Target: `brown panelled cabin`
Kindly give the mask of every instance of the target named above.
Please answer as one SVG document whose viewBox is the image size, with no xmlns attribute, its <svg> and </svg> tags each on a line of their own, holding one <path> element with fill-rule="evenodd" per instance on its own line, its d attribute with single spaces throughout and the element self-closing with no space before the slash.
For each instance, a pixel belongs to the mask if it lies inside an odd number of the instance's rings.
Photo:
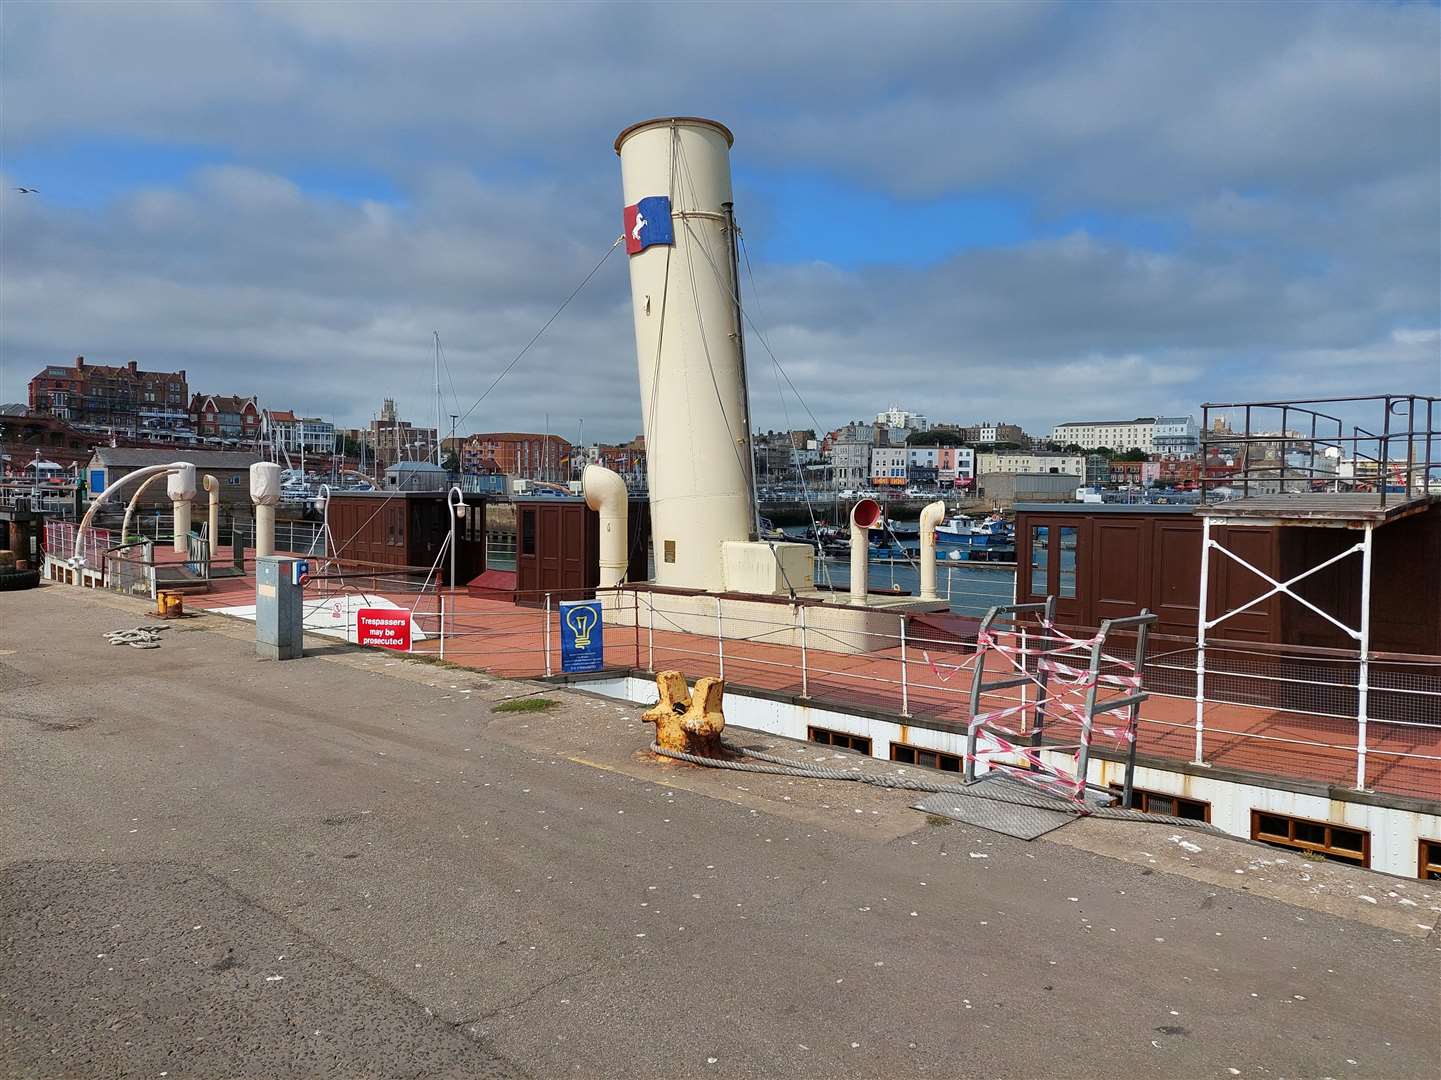
<svg viewBox="0 0 1441 1080">
<path fill-rule="evenodd" d="M 1023 504 L 1017 507 L 1017 603 L 1031 603 L 1055 594 L 1058 620 L 1071 626 L 1094 627 L 1107 618 L 1131 615 L 1146 607 L 1159 616 L 1158 633 L 1192 639 L 1196 636 L 1204 513 L 1214 514 L 1211 535 L 1220 545 L 1276 580 L 1286 581 L 1357 543 L 1367 519 L 1374 525 L 1371 618 L 1372 652 L 1441 654 L 1441 499 L 1424 497 L 1382 517 L 1360 514 L 1301 517 L 1247 510 L 1244 504 L 1212 506 Z M 1211 633 L 1227 640 L 1355 650 L 1357 643 L 1333 624 L 1288 597 L 1274 595 L 1216 627 Z M 1351 627 L 1360 621 L 1361 558 L 1353 554 L 1293 585 L 1294 591 Z M 1222 552 L 1211 556 L 1208 609 L 1210 619 L 1243 605 L 1272 587 Z"/>
<path fill-rule="evenodd" d="M 543 604 L 544 593 L 552 593 L 555 600 L 590 598 L 599 583 L 599 515 L 579 499 L 557 498 L 515 499 L 516 529 L 517 602 Z M 628 581 L 644 581 L 650 578 L 648 555 L 650 538 L 649 505 L 645 498 L 628 500 Z"/>
<path fill-rule="evenodd" d="M 336 492 L 329 497 L 329 523 L 338 554 L 345 559 L 379 566 L 428 568 L 435 563 L 450 529 L 450 515 L 445 492 L 388 491 L 384 492 Z M 463 517 L 457 523 L 457 583 L 465 583 L 486 569 L 485 523 L 486 507 L 480 496 L 468 494 Z M 441 573 L 448 574 L 448 555 Z"/>
</svg>

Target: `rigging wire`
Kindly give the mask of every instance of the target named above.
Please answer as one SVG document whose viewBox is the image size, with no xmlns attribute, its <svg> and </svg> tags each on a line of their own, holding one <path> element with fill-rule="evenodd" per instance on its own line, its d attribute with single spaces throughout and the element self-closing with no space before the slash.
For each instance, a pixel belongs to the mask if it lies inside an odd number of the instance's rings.
<svg viewBox="0 0 1441 1080">
<path fill-rule="evenodd" d="M 805 475 L 794 446 L 792 444 L 792 459 L 796 467 L 811 526 L 811 530 L 820 559 L 821 573 L 826 586 L 833 587 L 831 572 L 822 545 L 819 528 Z M 758 311 L 760 304 L 759 293 L 743 235 L 737 229 L 737 239 L 744 257 L 747 275 L 750 281 L 752 296 Z M 788 406 L 781 382 L 779 363 L 773 363 L 776 379 L 777 391 L 788 431 L 791 423 Z M 774 355 L 758 329 L 757 335 L 774 361 Z M 816 435 L 821 437 L 818 429 Z"/>
<path fill-rule="evenodd" d="M 691 287 L 691 298 L 697 322 L 702 350 L 721 414 L 728 430 L 735 431 L 721 391 L 710 352 L 699 302 L 694 260 L 688 252 L 686 265 Z M 699 248 L 714 271 L 715 263 L 702 239 L 691 226 L 689 218 L 682 213 L 681 220 L 695 247 Z M 692 199 L 695 200 L 695 184 L 690 172 L 683 145 L 677 142 L 681 167 L 690 183 Z M 731 443 L 733 452 L 743 477 L 750 477 L 751 471 L 743 458 L 740 446 L 733 437 Z M 751 515 L 754 520 L 758 515 L 758 493 L 752 488 L 749 493 L 752 505 Z M 744 444 L 750 446 L 750 431 L 744 431 Z M 743 328 L 737 326 L 737 333 L 743 332 Z M 744 427 L 750 423 L 747 416 Z M 759 531 L 757 522 L 757 540 Z"/>
<path fill-rule="evenodd" d="M 596 274 L 612 253 L 624 240 L 624 236 L 616 238 L 592 268 L 519 352 L 496 377 L 470 408 L 460 418 L 459 423 L 465 421 L 495 388 L 506 375 L 515 367 L 531 348 Z"/>
<path fill-rule="evenodd" d="M 476 401 L 457 421 L 457 425 L 463 423 L 495 388 L 499 383 L 519 362 L 600 269 L 611 254 L 624 240 L 623 236 L 617 238 L 606 250 L 599 260 L 507 366 L 492 382 Z M 398 488 L 384 499 L 361 525 L 356 533 L 363 531 L 402 490 Z M 397 460 L 400 451 L 397 446 Z M 455 405 L 459 408 L 458 398 Z"/>
<path fill-rule="evenodd" d="M 717 282 L 725 289 L 746 322 L 751 326 L 773 363 L 796 395 L 799 402 L 809 415 L 819 434 L 820 423 L 788 374 L 765 339 L 764 335 L 753 319 L 740 303 L 736 292 L 725 280 L 708 251 L 702 247 Z M 811 519 L 813 533 L 818 532 L 812 507 L 803 480 L 802 483 L 803 489 L 807 494 L 808 513 Z M 829 571 L 823 559 L 822 564 L 829 580 Z M 748 272 L 750 272 L 750 265 L 747 251 L 746 256 Z M 752 271 L 752 288 L 754 293 L 755 285 Z M 738 281 L 735 288 L 739 288 Z M 743 327 L 740 332 L 744 332 Z"/>
</svg>

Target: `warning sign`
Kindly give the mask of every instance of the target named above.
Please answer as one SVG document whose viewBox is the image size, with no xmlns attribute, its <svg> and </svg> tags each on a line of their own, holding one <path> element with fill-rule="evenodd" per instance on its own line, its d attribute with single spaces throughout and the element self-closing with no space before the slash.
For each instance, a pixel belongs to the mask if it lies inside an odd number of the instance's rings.
<svg viewBox="0 0 1441 1080">
<path fill-rule="evenodd" d="M 411 646 L 411 621 L 407 610 L 395 608 L 360 608 L 356 614 L 357 643 L 364 646 L 373 646 L 397 650 L 408 651 Z"/>
</svg>

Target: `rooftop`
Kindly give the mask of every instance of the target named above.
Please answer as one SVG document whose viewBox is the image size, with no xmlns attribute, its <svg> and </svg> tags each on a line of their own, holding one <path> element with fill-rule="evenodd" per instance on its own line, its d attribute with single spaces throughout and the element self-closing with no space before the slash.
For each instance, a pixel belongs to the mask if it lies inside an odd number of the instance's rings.
<svg viewBox="0 0 1441 1080">
<path fill-rule="evenodd" d="M 241 469 L 264 460 L 261 455 L 252 451 L 195 449 L 186 447 L 114 447 L 102 446 L 94 449 L 94 460 L 102 466 L 136 468 L 179 461 L 193 464 L 199 468 Z"/>
<path fill-rule="evenodd" d="M 1355 492 L 1308 493 L 1259 495 L 1222 502 L 1205 503 L 1194 508 L 1194 512 L 1209 518 L 1320 524 L 1383 523 L 1423 511 L 1434 503 L 1441 503 L 1441 495 L 1390 493 L 1383 504 L 1377 493 Z"/>
<path fill-rule="evenodd" d="M 1055 426 L 1059 428 L 1066 427 L 1091 426 L 1113 426 L 1150 423 L 1156 423 L 1156 417 L 1139 417 L 1132 419 L 1085 421 L 1075 421 L 1065 422 Z"/>
</svg>

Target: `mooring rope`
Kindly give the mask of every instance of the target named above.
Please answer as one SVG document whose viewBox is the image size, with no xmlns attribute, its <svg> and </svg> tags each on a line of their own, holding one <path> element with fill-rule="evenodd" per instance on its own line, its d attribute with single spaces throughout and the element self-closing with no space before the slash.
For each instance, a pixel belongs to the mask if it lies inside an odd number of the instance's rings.
<svg viewBox="0 0 1441 1080">
<path fill-rule="evenodd" d="M 1216 828 L 1202 821 L 1152 814 L 1115 807 L 1078 807 L 1073 803 L 1058 798 L 1030 797 L 1024 792 L 1002 793 L 989 784 L 946 784 L 898 775 L 804 765 L 776 755 L 741 747 L 722 739 L 722 749 L 737 756 L 756 759 L 750 762 L 715 758 L 662 748 L 654 741 L 649 745 L 652 752 L 665 757 L 705 767 L 746 773 L 778 775 L 794 778 L 856 782 L 893 790 L 910 790 L 934 794 L 952 794 L 1036 809 L 1053 810 L 1078 816 L 1091 816 L 1108 819 L 1149 821 L 1219 833 Z"/>
</svg>

